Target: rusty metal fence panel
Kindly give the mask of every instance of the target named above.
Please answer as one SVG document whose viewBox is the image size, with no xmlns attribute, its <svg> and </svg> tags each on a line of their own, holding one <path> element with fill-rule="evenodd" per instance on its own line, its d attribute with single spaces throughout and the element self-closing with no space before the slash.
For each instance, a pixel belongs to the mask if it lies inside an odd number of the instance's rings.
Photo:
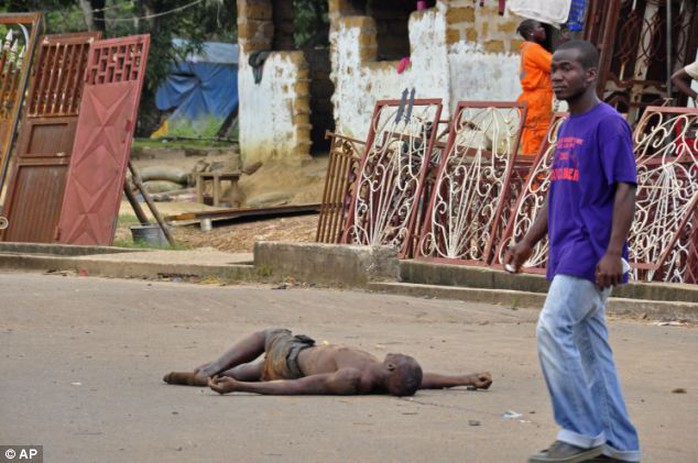
<svg viewBox="0 0 698 463">
<path fill-rule="evenodd" d="M 467 263 L 477 265 L 488 265 L 492 260 L 495 247 L 501 238 L 511 207 L 510 181 L 516 159 L 526 107 L 517 103 L 473 102 L 459 102 L 452 122 L 447 146 L 440 164 L 427 210 L 416 257 L 421 259 L 451 263 Z"/>
<path fill-rule="evenodd" d="M 636 210 L 629 238 L 631 264 L 635 280 L 698 283 L 698 109 L 648 107 L 634 132 L 634 149 L 638 170 Z M 500 266 L 507 246 L 521 240 L 541 208 L 549 186 L 548 175 L 557 138 L 557 131 L 564 116 L 558 113 L 554 120 L 543 150 L 536 159 L 523 191 L 517 200 L 494 264 Z M 544 273 L 548 255 L 547 239 L 538 243 L 530 259 L 525 263 L 523 271 L 531 273 Z"/>
<path fill-rule="evenodd" d="M 494 260 L 493 266 L 501 268 L 504 254 L 507 248 L 520 241 L 531 226 L 544 203 L 550 183 L 549 176 L 560 126 L 567 116 L 567 113 L 555 113 L 545 139 L 532 165 L 524 167 L 528 169 L 514 203 Z M 534 247 L 532 255 L 522 268 L 523 273 L 545 273 L 548 254 L 548 241 L 547 236 Z"/>
<path fill-rule="evenodd" d="M 91 43 L 100 36 L 97 31 L 75 34 L 44 35 L 39 44 L 36 63 L 33 67 L 33 76 L 19 133 L 16 150 L 9 179 L 5 210 L 10 226 L 0 235 L 4 241 L 29 242 L 54 242 L 65 185 L 65 180 L 72 150 L 88 53 Z"/>
<path fill-rule="evenodd" d="M 331 138 L 331 143 L 329 159 L 316 235 L 316 242 L 334 244 L 339 242 L 341 234 L 348 212 L 354 185 L 358 174 L 359 163 L 366 144 L 362 141 L 335 133 L 327 132 L 325 136 Z"/>
<path fill-rule="evenodd" d="M 663 100 L 672 96 L 667 93 L 667 81 L 673 71 L 695 59 L 698 42 L 698 4 L 693 0 L 597 0 L 591 2 L 584 37 L 599 46 L 600 52 L 598 87 L 600 97 L 623 113 L 627 113 L 628 122 L 635 126 L 646 106 L 661 105 Z M 671 37 L 667 37 L 667 20 L 671 17 Z M 667 56 L 667 38 L 671 41 L 671 56 Z M 671 59 L 672 71 L 668 71 L 667 59 Z M 667 15 L 667 5 L 671 5 L 671 13 Z"/>
<path fill-rule="evenodd" d="M 381 100 L 376 103 L 367 140 L 341 241 L 345 243 L 375 246 L 386 245 L 393 246 L 401 257 L 409 257 L 413 251 L 412 246 L 419 209 L 423 204 L 422 194 L 436 132 L 442 108 L 441 99 L 412 99 L 407 102 L 403 100 Z"/>
<path fill-rule="evenodd" d="M 638 185 L 635 216 L 630 235 L 630 259 L 636 278 L 651 281 L 684 282 L 697 283 L 698 269 L 696 265 L 696 249 L 698 245 L 698 232 L 696 228 L 698 213 L 698 109 L 655 107 L 648 107 L 635 131 L 635 150 L 638 169 Z"/>
<path fill-rule="evenodd" d="M 92 45 L 85 75 L 85 85 L 76 132 L 74 147 L 62 204 L 57 240 L 61 243 L 99 245 L 112 245 L 137 114 L 145 72 L 150 40 L 149 35 L 133 36 L 99 41 Z"/>
<path fill-rule="evenodd" d="M 11 152 L 20 118 L 23 102 L 36 43 L 42 27 L 42 13 L 30 13 L 24 14 L 2 13 L 0 17 L 0 191 L 4 185 Z"/>
</svg>

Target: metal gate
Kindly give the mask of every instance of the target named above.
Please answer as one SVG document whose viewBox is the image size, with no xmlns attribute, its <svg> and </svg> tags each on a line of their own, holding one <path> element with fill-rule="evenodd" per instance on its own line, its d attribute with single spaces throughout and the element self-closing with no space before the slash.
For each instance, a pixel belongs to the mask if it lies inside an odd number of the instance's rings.
<svg viewBox="0 0 698 463">
<path fill-rule="evenodd" d="M 85 76 L 85 85 L 76 132 L 74 147 L 60 217 L 57 240 L 62 243 L 100 245 L 112 244 L 137 115 L 150 41 L 149 35 L 140 35 L 96 42 L 92 47 Z"/>
<path fill-rule="evenodd" d="M 511 179 L 518 149 L 526 107 L 514 102 L 461 102 L 457 106 L 450 128 L 448 143 L 442 156 L 426 214 L 417 252 L 417 258 L 449 263 L 466 263 L 478 265 L 488 265 L 492 260 L 496 244 L 501 238 L 511 207 Z"/>
<path fill-rule="evenodd" d="M 698 7 L 695 0 L 597 0 L 591 2 L 584 37 L 599 46 L 600 52 L 598 91 L 602 99 L 628 115 L 628 121 L 633 125 L 638 121 L 644 108 L 651 105 L 662 105 L 664 99 L 672 96 L 667 93 L 668 78 L 677 69 L 693 61 L 698 44 Z M 672 30 L 670 36 L 666 30 Z"/>
<path fill-rule="evenodd" d="M 376 246 L 387 245 L 396 249 L 401 257 L 410 257 L 414 246 L 413 239 L 421 209 L 424 205 L 422 195 L 430 160 L 442 107 L 441 99 L 413 99 L 406 100 L 406 91 L 402 100 L 381 100 L 376 103 L 366 144 L 341 239 L 342 243 Z"/>
<path fill-rule="evenodd" d="M 17 14 L 0 14 L 0 191 L 4 184 L 10 152 L 18 125 L 28 79 L 30 66 L 37 40 L 41 30 L 42 18 L 41 13 Z"/>
<path fill-rule="evenodd" d="M 20 127 L 16 150 L 8 183 L 8 191 L 4 211 L 9 221 L 9 226 L 2 235 L 3 241 L 32 242 L 54 242 L 65 184 L 65 177 L 70 160 L 83 86 L 83 78 L 90 46 L 99 36 L 98 31 L 85 33 L 44 36 L 39 45 L 37 60 L 33 68 L 33 78 L 26 104 L 26 110 Z"/>
<path fill-rule="evenodd" d="M 331 144 L 329 161 L 316 233 L 316 242 L 333 244 L 339 242 L 351 199 L 352 193 L 351 189 L 356 179 L 360 160 L 366 144 L 362 141 L 327 131 L 326 136 L 332 139 Z"/>
<path fill-rule="evenodd" d="M 698 109 L 683 108 L 648 107 L 634 134 L 635 153 L 638 167 L 638 184 L 635 216 L 630 233 L 630 261 L 635 269 L 635 276 L 641 280 L 692 283 L 698 282 L 698 269 L 695 264 L 696 252 L 698 245 L 698 140 Z"/>
</svg>

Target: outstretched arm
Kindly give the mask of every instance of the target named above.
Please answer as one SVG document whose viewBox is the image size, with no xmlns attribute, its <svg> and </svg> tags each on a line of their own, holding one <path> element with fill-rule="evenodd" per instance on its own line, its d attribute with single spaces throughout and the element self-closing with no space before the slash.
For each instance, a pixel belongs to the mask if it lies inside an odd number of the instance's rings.
<svg viewBox="0 0 698 463">
<path fill-rule="evenodd" d="M 233 392 L 247 392 L 265 395 L 352 395 L 374 391 L 361 391 L 359 386 L 360 380 L 360 372 L 353 368 L 344 368 L 336 372 L 313 375 L 291 380 L 279 380 L 264 382 L 253 382 L 239 381 L 228 376 L 220 377 L 216 376 L 209 379 L 208 385 L 213 390 L 221 394 Z"/>
<path fill-rule="evenodd" d="M 422 381 L 420 389 L 438 389 L 449 388 L 459 386 L 472 386 L 479 389 L 488 389 L 492 383 L 492 375 L 488 372 L 477 373 L 466 375 L 445 375 L 425 372 L 423 375 Z"/>
</svg>

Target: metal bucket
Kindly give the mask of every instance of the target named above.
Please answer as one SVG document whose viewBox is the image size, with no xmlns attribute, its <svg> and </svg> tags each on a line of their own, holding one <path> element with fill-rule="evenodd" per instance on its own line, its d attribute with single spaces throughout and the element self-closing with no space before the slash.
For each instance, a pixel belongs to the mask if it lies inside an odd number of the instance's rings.
<svg viewBox="0 0 698 463">
<path fill-rule="evenodd" d="M 139 225 L 130 227 L 134 243 L 142 243 L 155 246 L 165 246 L 169 244 L 161 228 L 156 224 L 151 224 L 147 225 Z"/>
</svg>

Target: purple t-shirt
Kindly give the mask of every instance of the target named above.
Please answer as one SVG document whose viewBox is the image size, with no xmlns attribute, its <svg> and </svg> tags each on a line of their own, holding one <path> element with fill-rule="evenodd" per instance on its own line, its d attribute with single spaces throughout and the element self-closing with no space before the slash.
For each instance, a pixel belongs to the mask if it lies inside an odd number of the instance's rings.
<svg viewBox="0 0 698 463">
<path fill-rule="evenodd" d="M 557 274 L 570 275 L 594 281 L 596 266 L 605 253 L 610 239 L 616 182 L 637 184 L 636 169 L 630 126 L 615 109 L 603 102 L 585 113 L 571 116 L 561 125 L 551 171 L 551 182 L 548 207 L 548 232 L 550 243 L 550 253 L 547 269 L 547 277 L 550 281 Z M 623 250 L 623 255 L 627 260 L 627 243 Z"/>
</svg>

